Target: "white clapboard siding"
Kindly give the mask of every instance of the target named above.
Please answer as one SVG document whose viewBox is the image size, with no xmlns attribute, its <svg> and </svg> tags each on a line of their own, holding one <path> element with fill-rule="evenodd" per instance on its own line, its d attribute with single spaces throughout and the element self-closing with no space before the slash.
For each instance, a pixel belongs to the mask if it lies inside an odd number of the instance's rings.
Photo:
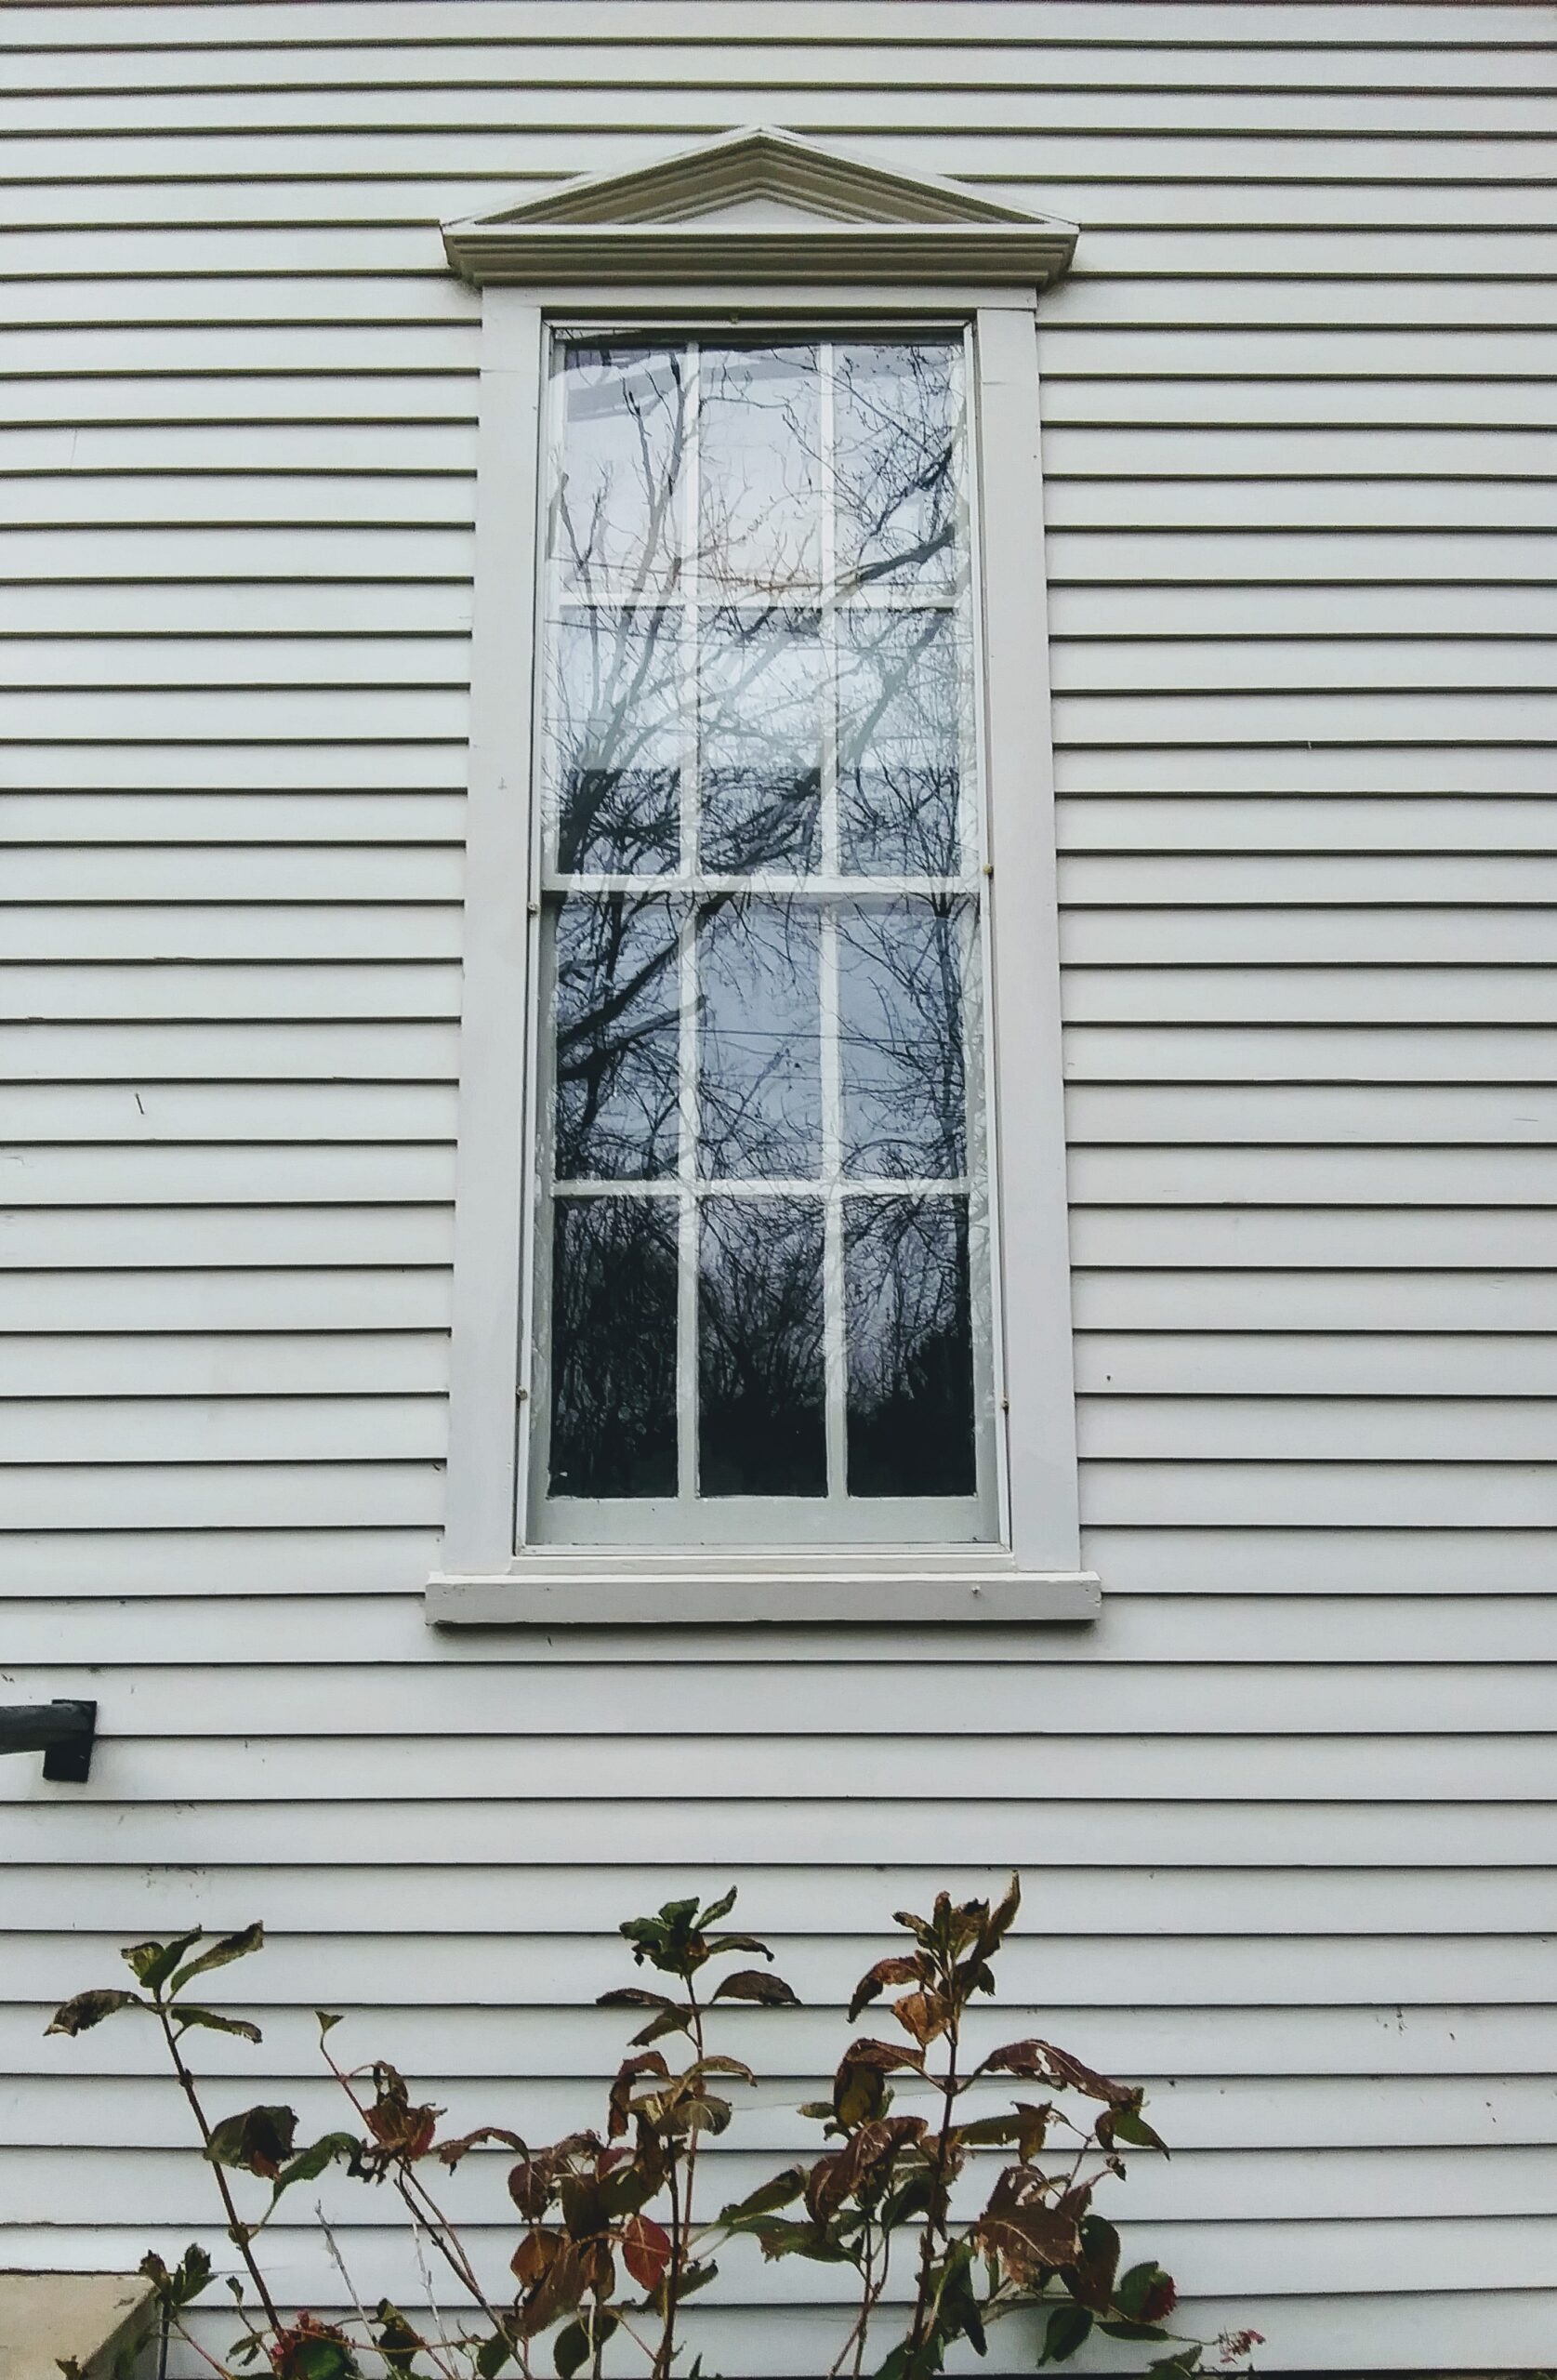
<svg viewBox="0 0 1557 2380">
<path fill-rule="evenodd" d="M 87 1790 L 7 1761 L 0 2263 L 115 2266 L 218 2232 L 155 2043 L 126 2025 L 46 2042 L 47 2010 L 150 1930 L 267 1919 L 274 1942 L 224 1983 L 264 2013 L 265 2042 L 201 2043 L 225 2098 L 264 2082 L 329 2122 L 310 2008 L 336 1997 L 352 2056 L 393 2055 L 464 2122 L 517 2110 L 548 2135 L 591 2114 L 625 2029 L 589 1997 L 624 1975 L 619 1920 L 678 1891 L 732 1881 L 811 2005 L 731 2016 L 726 2037 L 768 2077 L 719 2165 L 735 2182 L 805 2137 L 792 2110 L 837 2058 L 843 1996 L 893 1907 L 1027 1870 L 1002 2019 L 1147 2082 L 1176 2157 L 1121 2194 L 1204 2334 L 1255 2322 L 1273 2371 L 1546 2368 L 1555 2328 L 1557 1540 L 1557 254 L 1550 186 L 1557 34 L 1536 7 L 1296 0 L 20 0 L 6 10 L 0 184 L 0 1510 L 7 1698 L 91 1695 L 101 1736 Z M 445 271 L 437 226 L 748 121 L 773 121 L 1079 222 L 1076 269 L 1040 311 L 1083 1505 L 1105 1606 L 1091 1629 L 634 1633 L 429 1631 L 422 1608 L 442 1510 L 480 298 Z M 828 2275 L 736 2258 L 693 2325 L 707 2368 L 755 2380 L 825 2370 L 838 2346 Z M 358 2285 L 406 2297 L 418 2282 L 378 2193 L 340 2205 Z M 303 2228 L 275 2235 L 284 2294 L 328 2308 L 342 2283 Z M 493 2160 L 455 2178 L 497 2269 L 509 2253 Z"/>
</svg>

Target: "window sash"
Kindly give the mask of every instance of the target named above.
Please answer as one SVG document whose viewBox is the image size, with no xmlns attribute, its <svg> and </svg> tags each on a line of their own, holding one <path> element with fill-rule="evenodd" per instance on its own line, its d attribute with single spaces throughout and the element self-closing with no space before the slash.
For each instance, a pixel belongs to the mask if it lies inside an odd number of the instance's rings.
<svg viewBox="0 0 1557 2380">
<path fill-rule="evenodd" d="M 680 902 L 678 1151 L 675 1175 L 647 1182 L 554 1179 L 553 1147 L 555 959 L 551 933 L 538 917 L 531 1023 L 531 1195 L 527 1202 L 521 1461 L 529 1474 L 527 1535 L 531 1541 L 588 1544 L 982 1543 L 999 1538 L 994 1180 L 986 1122 L 991 1071 L 985 885 L 973 355 L 970 325 L 961 331 L 963 427 L 957 446 L 959 574 L 948 587 L 839 582 L 832 420 L 836 349 L 850 342 L 932 337 L 932 327 L 877 325 L 821 336 L 788 325 L 772 341 L 817 348 L 821 413 L 820 568 L 816 584 L 775 598 L 708 587 L 700 574 L 699 341 L 660 335 L 690 356 L 687 438 L 682 462 L 680 562 L 675 584 L 643 587 L 635 606 L 679 614 L 679 866 L 657 875 L 559 867 L 554 836 L 561 806 L 549 726 L 554 626 L 564 616 L 632 604 L 629 590 L 566 585 L 560 555 L 544 559 L 534 837 L 537 903 L 548 912 L 558 897 L 619 893 Z M 889 1197 L 965 1197 L 970 1237 L 976 1492 L 967 1497 L 864 1497 L 847 1494 L 844 1200 Z M 574 1498 L 549 1494 L 552 1207 L 562 1197 L 656 1197 L 676 1205 L 679 1257 L 676 1385 L 677 1497 Z M 777 1497 L 697 1495 L 699 1212 L 710 1197 L 811 1197 L 823 1205 L 826 1495 Z M 973 964 L 964 968 L 962 1025 L 969 1167 L 956 1177 L 845 1177 L 839 1163 L 840 1073 L 838 915 L 842 901 L 880 902 L 935 893 L 968 904 Z M 706 1177 L 698 1174 L 695 932 L 698 898 L 720 892 L 820 905 L 823 1153 L 818 1174 L 792 1179 Z M 818 617 L 823 673 L 820 869 L 814 877 L 767 870 L 734 876 L 697 869 L 699 645 L 706 615 L 782 607 Z M 957 677 L 960 869 L 951 876 L 849 876 L 840 868 L 838 622 L 845 614 L 943 613 L 958 619 L 966 655 Z M 543 451 L 553 469 L 561 432 L 556 335 L 546 375 L 549 412 Z M 644 332 L 590 326 L 592 344 L 639 344 Z"/>
</svg>

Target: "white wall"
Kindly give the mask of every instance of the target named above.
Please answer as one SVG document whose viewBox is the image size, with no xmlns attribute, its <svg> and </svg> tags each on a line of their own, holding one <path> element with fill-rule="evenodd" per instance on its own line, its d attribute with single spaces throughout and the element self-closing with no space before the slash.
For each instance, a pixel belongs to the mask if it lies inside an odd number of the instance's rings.
<svg viewBox="0 0 1557 2380">
<path fill-rule="evenodd" d="M 208 2221 L 208 2191 L 143 2038 L 42 2042 L 43 2012 L 147 1930 L 264 1915 L 278 1939 L 234 1991 L 272 2003 L 264 2051 L 211 2049 L 236 2104 L 310 2071 L 309 2006 L 353 2007 L 350 2045 L 400 2056 L 459 2117 L 570 2122 L 621 2033 L 587 2003 L 619 1971 L 611 1928 L 675 1884 L 734 1880 L 806 1999 L 826 2001 L 866 1960 L 865 1926 L 944 1873 L 1021 1862 L 1030 1899 L 1009 1989 L 1086 2056 L 1154 2083 L 1174 2162 L 1131 2182 L 1141 2245 L 1177 2269 L 1204 2322 L 1256 2321 L 1276 2368 L 1550 2363 L 1557 2353 L 1557 1837 L 1551 1752 L 1554 1286 L 1553 651 L 1552 11 L 1543 7 L 1159 5 L 1156 0 L 330 0 L 152 6 L 8 7 L 0 205 L 4 677 L 3 1178 L 17 1204 L 0 1236 L 6 1697 L 94 1692 L 105 1737 L 86 1792 L 5 1763 L 4 2196 L 0 2262 L 124 2263 Z M 1084 225 L 1075 274 L 1043 309 L 1086 1517 L 1108 1606 L 1091 1633 L 573 1641 L 429 1636 L 420 1611 L 441 1508 L 478 300 L 444 270 L 436 220 L 754 118 L 1024 197 Z M 813 2371 L 817 2331 L 795 2300 L 818 2276 L 733 2262 L 704 2344 L 724 2373 Z M 818 2066 L 841 2041 L 838 2014 L 735 2028 L 764 2065 Z M 408 2286 L 370 2228 L 352 2248 L 362 2287 Z"/>
</svg>

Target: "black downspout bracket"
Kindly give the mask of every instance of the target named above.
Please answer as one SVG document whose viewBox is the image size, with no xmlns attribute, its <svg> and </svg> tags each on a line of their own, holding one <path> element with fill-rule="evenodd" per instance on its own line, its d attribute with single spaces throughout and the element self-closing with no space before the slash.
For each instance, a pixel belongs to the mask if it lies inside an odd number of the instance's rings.
<svg viewBox="0 0 1557 2380">
<path fill-rule="evenodd" d="M 83 1783 L 88 1780 L 95 1740 L 98 1704 L 94 1700 L 57 1699 L 46 1704 L 28 1706 L 0 1706 L 0 1754 L 43 1752 L 42 1776 L 49 1781 Z"/>
</svg>

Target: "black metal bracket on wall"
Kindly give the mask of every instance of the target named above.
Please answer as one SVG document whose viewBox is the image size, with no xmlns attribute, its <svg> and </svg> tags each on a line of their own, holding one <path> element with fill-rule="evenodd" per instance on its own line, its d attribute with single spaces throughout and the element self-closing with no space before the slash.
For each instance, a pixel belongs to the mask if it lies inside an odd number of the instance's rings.
<svg viewBox="0 0 1557 2380">
<path fill-rule="evenodd" d="M 43 1752 L 43 1777 L 49 1781 L 87 1782 L 95 1739 L 98 1704 L 94 1700 L 57 1699 L 46 1704 L 28 1706 L 0 1706 L 0 1754 Z"/>
</svg>

